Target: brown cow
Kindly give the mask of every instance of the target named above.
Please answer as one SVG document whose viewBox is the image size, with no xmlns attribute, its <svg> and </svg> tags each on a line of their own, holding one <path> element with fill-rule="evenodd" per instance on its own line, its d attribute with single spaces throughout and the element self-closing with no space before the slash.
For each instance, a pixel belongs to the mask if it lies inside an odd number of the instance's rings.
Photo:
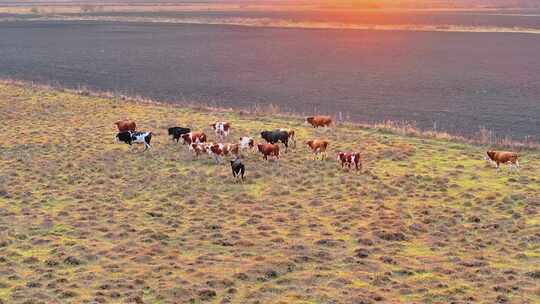
<svg viewBox="0 0 540 304">
<path fill-rule="evenodd" d="M 341 163 L 343 169 L 346 165 L 349 169 L 351 169 L 354 164 L 356 171 L 361 170 L 362 166 L 361 160 L 360 157 L 360 153 L 354 152 L 341 152 L 337 154 L 337 158 Z"/>
<path fill-rule="evenodd" d="M 518 160 L 519 156 L 518 154 L 514 152 L 502 151 L 487 151 L 486 154 L 486 160 L 488 160 L 496 164 L 496 167 L 498 171 L 500 168 L 500 164 L 508 164 L 511 171 L 515 166 L 516 169 L 520 167 L 519 165 L 519 161 Z"/>
<path fill-rule="evenodd" d="M 329 127 L 332 123 L 333 121 L 331 117 L 329 116 L 311 116 L 313 117 L 308 117 L 306 118 L 306 122 L 313 126 L 314 128 L 323 127 Z"/>
<path fill-rule="evenodd" d="M 314 155 L 315 160 L 319 154 L 321 155 L 321 159 L 326 159 L 327 155 L 326 151 L 329 144 L 330 143 L 326 140 L 315 139 L 313 140 L 306 141 L 306 143 L 311 149 Z"/>
<path fill-rule="evenodd" d="M 198 132 L 191 132 L 186 134 L 182 134 L 180 138 L 181 143 L 189 145 L 193 143 L 203 143 L 207 141 L 207 137 L 205 133 L 200 131 Z"/>
<path fill-rule="evenodd" d="M 125 132 L 130 131 L 135 132 L 136 130 L 136 123 L 133 121 L 132 121 L 125 119 L 126 120 L 121 120 L 114 123 L 117 127 L 119 132 Z"/>
<path fill-rule="evenodd" d="M 258 149 L 259 152 L 263 154 L 263 158 L 266 160 L 268 160 L 268 156 L 273 156 L 277 159 L 279 159 L 280 150 L 278 145 L 276 144 L 271 144 L 267 143 L 265 144 L 259 144 L 257 145 Z"/>
</svg>

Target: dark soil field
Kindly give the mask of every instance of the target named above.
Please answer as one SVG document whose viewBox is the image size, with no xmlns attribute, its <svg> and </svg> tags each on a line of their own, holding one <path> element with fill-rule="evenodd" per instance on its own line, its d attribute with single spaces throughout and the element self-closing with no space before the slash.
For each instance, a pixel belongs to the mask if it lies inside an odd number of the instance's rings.
<svg viewBox="0 0 540 304">
<path fill-rule="evenodd" d="M 73 88 L 86 87 L 95 90 L 118 92 L 129 95 L 138 95 L 177 103 L 185 101 L 223 107 L 248 108 L 255 104 L 276 104 L 283 112 L 341 114 L 344 119 L 357 122 L 414 121 L 420 129 L 443 131 L 475 137 L 481 127 L 491 130 L 499 137 L 509 136 L 522 141 L 528 135 L 538 142 L 540 109 L 540 84 L 537 76 L 540 72 L 540 35 L 521 33 L 480 33 L 392 31 L 281 28 L 199 24 L 167 24 L 167 13 L 146 13 L 145 17 L 156 18 L 164 23 L 88 21 L 69 21 L 2 22 L 0 28 L 0 77 L 39 82 Z M 226 13 L 207 13 L 206 18 L 228 18 Z M 493 20 L 528 20 L 535 18 L 512 16 Z M 183 14 L 196 19 L 202 18 L 200 13 Z M 475 16 L 459 15 L 474 24 Z M 299 20 L 310 20 L 308 16 L 299 16 Z M 261 15 L 244 13 L 252 18 Z M 170 13 L 171 19 L 180 13 Z"/>
<path fill-rule="evenodd" d="M 510 173 L 506 167 L 499 173 L 482 159 L 486 148 L 445 141 L 400 136 L 345 124 L 329 130 L 316 130 L 303 125 L 300 119 L 194 109 L 76 95 L 72 93 L 2 84 L 0 88 L 0 119 L 3 133 L 0 149 L 0 303 L 400 303 L 540 303 L 540 153 L 521 151 L 521 171 Z M 207 123 L 220 119 L 233 123 L 232 140 L 244 135 L 256 136 L 260 130 L 287 126 L 296 129 L 300 143 L 278 162 L 264 162 L 259 154 L 244 154 L 248 180 L 243 184 L 234 184 L 227 164 L 217 165 L 205 156 L 194 161 L 186 148 L 167 139 L 166 127 L 179 125 L 208 130 Z M 156 131 L 154 148 L 144 153 L 113 141 L 113 122 L 126 116 L 137 121 L 139 129 Z M 363 152 L 364 168 L 360 173 L 342 171 L 332 155 L 337 151 L 356 150 Z M 310 138 L 330 139 L 330 157 L 327 161 L 314 160 L 302 142 Z"/>
</svg>

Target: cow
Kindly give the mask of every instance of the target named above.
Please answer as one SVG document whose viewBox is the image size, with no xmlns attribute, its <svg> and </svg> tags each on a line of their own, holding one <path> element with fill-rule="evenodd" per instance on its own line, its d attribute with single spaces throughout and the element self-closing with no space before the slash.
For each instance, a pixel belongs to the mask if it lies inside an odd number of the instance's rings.
<svg viewBox="0 0 540 304">
<path fill-rule="evenodd" d="M 239 145 L 237 144 L 213 143 L 215 144 L 209 146 L 208 150 L 208 154 L 212 156 L 216 162 L 217 163 L 221 163 L 223 157 L 226 156 L 233 154 L 238 156 L 239 150 Z"/>
<path fill-rule="evenodd" d="M 353 165 L 357 171 L 362 169 L 362 165 L 360 157 L 360 153 L 356 152 L 339 152 L 337 155 L 337 159 L 341 164 L 342 169 L 346 166 L 350 169 L 351 169 Z"/>
<path fill-rule="evenodd" d="M 310 117 L 307 117 L 305 122 L 311 125 L 315 128 L 322 127 L 329 127 L 333 122 L 332 118 L 329 116 L 314 116 Z"/>
<path fill-rule="evenodd" d="M 272 144 L 276 144 L 279 142 L 283 143 L 285 145 L 285 149 L 286 153 L 288 149 L 289 137 L 289 133 L 288 133 L 284 131 L 276 130 L 272 130 L 274 131 L 264 131 L 260 133 L 261 137 L 268 143 Z"/>
<path fill-rule="evenodd" d="M 194 155 L 197 159 L 201 154 L 205 154 L 208 153 L 209 147 L 214 144 L 204 143 L 191 143 L 189 147 L 189 149 Z"/>
<path fill-rule="evenodd" d="M 231 126 L 231 124 L 227 122 L 217 122 L 210 124 L 210 126 L 214 130 L 217 137 L 222 139 L 228 136 L 230 132 Z"/>
<path fill-rule="evenodd" d="M 191 129 L 183 127 L 170 127 L 172 128 L 168 128 L 168 135 L 171 136 L 172 136 L 172 140 L 176 140 L 177 144 L 180 139 L 181 135 L 191 132 Z"/>
<path fill-rule="evenodd" d="M 255 145 L 254 139 L 250 137 L 240 137 L 239 142 L 238 142 L 240 150 L 250 150 L 254 149 Z"/>
<path fill-rule="evenodd" d="M 145 148 L 143 152 L 152 147 L 150 145 L 152 137 L 152 132 L 135 132 L 127 131 L 125 132 L 121 132 L 116 135 L 117 140 L 124 142 L 131 146 L 132 146 L 132 143 L 140 143 L 144 144 Z"/>
<path fill-rule="evenodd" d="M 295 131 L 291 129 L 285 128 L 281 128 L 277 130 L 279 131 L 288 133 L 289 137 L 288 136 L 289 141 L 289 145 L 290 143 L 293 148 L 296 148 L 296 140 Z"/>
<path fill-rule="evenodd" d="M 123 132 L 130 131 L 135 132 L 136 130 L 136 123 L 133 121 L 132 121 L 125 119 L 126 120 L 121 120 L 114 123 L 117 127 L 119 132 Z"/>
<path fill-rule="evenodd" d="M 126 143 L 130 145 L 131 145 L 132 142 L 131 131 L 125 131 L 117 133 L 116 138 L 117 141 L 125 142 Z"/>
<path fill-rule="evenodd" d="M 243 163 L 241 161 L 238 157 L 233 160 L 230 161 L 232 172 L 233 177 L 235 180 L 236 181 L 239 179 L 241 179 L 241 181 L 244 181 L 245 167 Z"/>
<path fill-rule="evenodd" d="M 276 144 L 272 144 L 269 143 L 265 144 L 258 144 L 257 146 L 258 150 L 262 155 L 263 153 L 263 159 L 268 160 L 268 156 L 273 156 L 277 159 L 279 159 L 280 150 L 278 145 Z"/>
<path fill-rule="evenodd" d="M 189 145 L 193 143 L 203 143 L 207 141 L 207 137 L 205 133 L 200 131 L 198 132 L 191 132 L 184 134 L 183 133 L 180 137 L 180 142 L 185 145 Z"/>
<path fill-rule="evenodd" d="M 306 145 L 309 146 L 312 151 L 314 155 L 315 160 L 319 154 L 321 155 L 321 159 L 326 159 L 327 155 L 326 151 L 329 144 L 330 143 L 326 140 L 315 139 L 313 140 L 306 141 Z"/>
<path fill-rule="evenodd" d="M 519 159 L 518 161 L 519 156 L 518 154 L 514 152 L 502 151 L 488 151 L 487 150 L 485 159 L 490 161 L 496 164 L 496 167 L 498 171 L 500 168 L 500 164 L 508 164 L 511 171 L 514 168 L 518 169 L 520 167 L 519 164 Z"/>
</svg>

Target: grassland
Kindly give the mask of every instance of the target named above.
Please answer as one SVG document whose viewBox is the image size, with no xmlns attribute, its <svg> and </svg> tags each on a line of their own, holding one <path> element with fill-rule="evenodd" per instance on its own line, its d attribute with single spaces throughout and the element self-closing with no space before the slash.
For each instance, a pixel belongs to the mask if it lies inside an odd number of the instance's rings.
<svg viewBox="0 0 540 304">
<path fill-rule="evenodd" d="M 193 109 L 156 104 L 145 104 L 0 83 L 0 120 L 2 127 L 0 151 L 0 303 L 472 303 L 540 303 L 540 153 L 523 151 L 521 171 L 512 174 L 505 170 L 498 174 L 482 159 L 485 148 L 441 140 L 406 137 L 344 124 L 330 131 L 308 129 L 299 119 Z M 298 132 L 299 145 L 277 162 L 263 162 L 258 154 L 246 154 L 247 183 L 233 184 L 227 164 L 217 165 L 205 158 L 194 161 L 184 147 L 168 141 L 165 128 L 174 125 L 203 128 L 216 119 L 226 119 L 235 126 L 231 138 L 247 135 L 255 136 L 260 130 L 289 126 Z M 331 140 L 331 150 L 362 150 L 365 163 L 363 173 L 342 172 L 335 160 L 315 161 L 300 142 L 316 136 Z M 136 120 L 140 129 L 157 132 L 153 149 L 146 153 L 128 152 L 128 146 L 112 142 L 115 131 L 111 122 L 126 117 Z"/>
</svg>

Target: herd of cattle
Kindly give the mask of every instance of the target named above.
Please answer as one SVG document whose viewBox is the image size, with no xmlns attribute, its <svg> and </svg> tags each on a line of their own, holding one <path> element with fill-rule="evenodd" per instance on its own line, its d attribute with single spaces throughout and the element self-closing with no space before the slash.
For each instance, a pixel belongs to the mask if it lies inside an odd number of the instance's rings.
<svg viewBox="0 0 540 304">
<path fill-rule="evenodd" d="M 262 154 L 264 161 L 271 157 L 277 160 L 280 156 L 280 142 L 285 148 L 285 153 L 291 147 L 296 147 L 296 135 L 294 130 L 285 128 L 268 131 L 261 131 L 260 136 L 266 142 L 255 144 L 254 138 L 246 136 L 240 137 L 237 143 L 222 143 L 231 133 L 231 124 L 227 122 L 215 122 L 210 125 L 216 136 L 217 142 L 208 142 L 208 136 L 202 131 L 193 131 L 189 128 L 181 127 L 174 127 L 168 128 L 168 135 L 175 141 L 187 146 L 196 158 L 204 154 L 210 155 L 218 164 L 222 162 L 224 157 L 230 156 L 235 157 L 230 161 L 233 178 L 244 180 L 245 167 L 240 158 L 241 152 L 246 150 L 257 151 Z M 152 132 L 144 132 L 136 131 L 136 122 L 128 120 L 114 122 L 119 132 L 116 136 L 116 140 L 127 144 L 140 143 L 144 145 L 144 151 L 151 148 Z M 487 151 L 485 159 L 500 168 L 500 164 L 509 164 L 510 169 L 519 168 L 518 154 L 514 152 L 502 151 Z M 343 168 L 362 170 L 362 162 L 359 152 L 337 152 L 337 159 Z M 320 156 L 323 160 L 327 158 L 327 149 L 329 145 L 329 141 L 321 139 L 314 139 L 304 142 L 312 150 L 315 160 Z M 329 127 L 333 125 L 332 118 L 327 116 L 306 117 L 306 123 L 316 128 L 323 127 Z"/>
</svg>

